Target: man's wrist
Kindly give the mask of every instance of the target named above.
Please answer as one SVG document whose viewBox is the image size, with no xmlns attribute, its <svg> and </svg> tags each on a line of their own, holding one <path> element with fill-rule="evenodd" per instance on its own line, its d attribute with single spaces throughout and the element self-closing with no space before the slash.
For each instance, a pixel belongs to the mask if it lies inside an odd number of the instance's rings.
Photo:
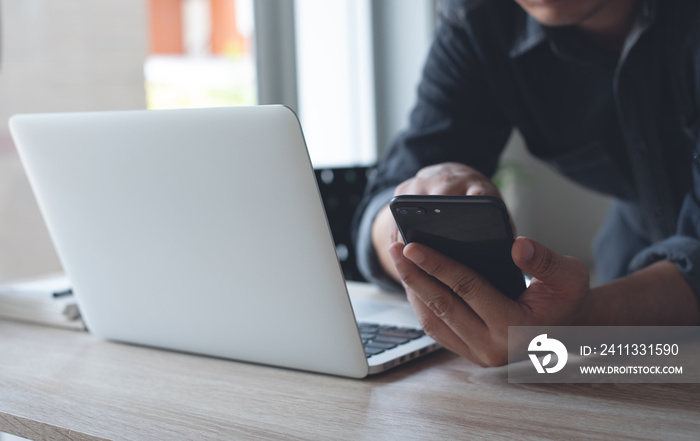
<svg viewBox="0 0 700 441">
<path fill-rule="evenodd" d="M 697 297 L 674 263 L 669 261 L 659 261 L 637 272 L 603 285 L 591 289 L 585 297 L 581 306 L 581 314 L 574 320 L 578 325 L 601 326 L 639 326 L 654 325 L 658 326 L 689 325 L 700 325 L 700 308 Z"/>
<path fill-rule="evenodd" d="M 601 319 L 596 312 L 596 290 L 589 288 L 588 292 L 583 296 L 580 304 L 576 311 L 572 321 L 572 326 L 593 326 L 598 325 Z"/>
<path fill-rule="evenodd" d="M 374 224 L 378 215 L 388 203 L 394 193 L 394 188 L 387 188 L 376 194 L 365 209 L 361 217 L 358 227 L 356 246 L 358 268 L 364 278 L 368 281 L 376 284 L 387 291 L 396 291 L 401 289 L 401 285 L 385 273 L 379 260 L 378 251 L 375 246 L 373 230 Z"/>
</svg>

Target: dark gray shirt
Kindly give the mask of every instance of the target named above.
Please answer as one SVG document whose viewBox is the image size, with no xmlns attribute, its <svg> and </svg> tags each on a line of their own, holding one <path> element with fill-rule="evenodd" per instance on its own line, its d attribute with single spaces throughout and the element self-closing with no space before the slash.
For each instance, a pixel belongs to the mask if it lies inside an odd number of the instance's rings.
<svg viewBox="0 0 700 441">
<path fill-rule="evenodd" d="M 579 41 L 570 27 L 548 28 L 539 24 L 512 0 L 457 0 L 443 2 L 440 9 L 441 20 L 424 71 L 408 129 L 398 137 L 370 182 L 356 217 L 356 241 L 360 267 L 366 278 L 388 287 L 393 285 L 380 268 L 371 245 L 370 226 L 377 213 L 388 201 L 396 186 L 427 165 L 449 161 L 467 164 L 490 176 L 495 172 L 504 145 L 514 126 L 522 133 L 530 152 L 576 182 L 613 197 L 618 201 L 605 225 L 596 252 L 597 267 L 603 283 L 662 259 L 674 261 L 697 294 L 700 290 L 700 160 L 695 159 L 700 152 L 700 2 L 680 0 L 666 1 L 643 1 L 620 57 L 597 51 Z"/>
</svg>

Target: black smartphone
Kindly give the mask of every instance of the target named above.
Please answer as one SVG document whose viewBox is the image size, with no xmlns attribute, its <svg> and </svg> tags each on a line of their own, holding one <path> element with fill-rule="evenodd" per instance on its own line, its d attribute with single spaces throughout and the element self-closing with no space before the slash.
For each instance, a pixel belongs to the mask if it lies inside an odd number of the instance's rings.
<svg viewBox="0 0 700 441">
<path fill-rule="evenodd" d="M 524 275 L 512 260 L 511 253 L 514 238 L 507 210 L 504 203 L 496 197 L 483 196 L 398 195 L 390 201 L 390 208 L 405 243 L 417 242 L 428 246 L 476 271 L 504 294 L 513 299 L 517 299 L 526 288 Z"/>
</svg>

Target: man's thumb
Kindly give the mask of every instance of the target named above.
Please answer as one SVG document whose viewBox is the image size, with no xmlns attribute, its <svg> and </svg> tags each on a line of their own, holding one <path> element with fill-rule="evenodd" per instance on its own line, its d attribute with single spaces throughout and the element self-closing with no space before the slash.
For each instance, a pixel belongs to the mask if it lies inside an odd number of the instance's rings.
<svg viewBox="0 0 700 441">
<path fill-rule="evenodd" d="M 588 279 L 588 269 L 585 264 L 577 259 L 559 254 L 539 243 L 533 240 L 523 237 L 517 237 L 512 249 L 512 257 L 516 265 L 521 268 L 523 272 L 551 285 L 559 287 L 565 287 L 571 284 L 580 284 L 582 278 Z"/>
</svg>

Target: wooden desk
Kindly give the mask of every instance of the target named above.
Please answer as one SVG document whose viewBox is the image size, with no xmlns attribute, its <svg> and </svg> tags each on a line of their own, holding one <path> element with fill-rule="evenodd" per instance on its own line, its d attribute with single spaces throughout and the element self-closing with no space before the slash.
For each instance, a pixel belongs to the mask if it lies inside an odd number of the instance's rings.
<svg viewBox="0 0 700 441">
<path fill-rule="evenodd" d="M 144 348 L 99 340 L 88 334 L 0 320 L 0 431 L 38 440 L 86 440 L 105 439 L 154 440 L 247 439 L 377 440 L 436 439 L 604 439 L 697 440 L 700 435 L 700 384 L 652 385 L 628 384 L 570 384 L 546 385 L 508 384 L 506 368 L 482 369 L 444 350 L 374 378 L 353 380 Z"/>
</svg>

